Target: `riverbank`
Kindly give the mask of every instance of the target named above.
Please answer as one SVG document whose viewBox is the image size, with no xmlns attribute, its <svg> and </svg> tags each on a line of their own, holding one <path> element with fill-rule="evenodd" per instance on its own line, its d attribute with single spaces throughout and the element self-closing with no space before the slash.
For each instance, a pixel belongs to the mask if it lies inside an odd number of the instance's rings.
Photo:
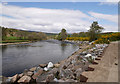
<svg viewBox="0 0 120 84">
<path fill-rule="evenodd" d="M 19 44 L 31 43 L 33 41 L 28 41 L 26 42 L 20 42 L 8 43 L 0 43 L 0 45 L 8 45 Z"/>
<path fill-rule="evenodd" d="M 82 72 L 92 70 L 93 72 L 94 68 L 90 68 L 89 65 L 91 64 L 96 65 L 97 63 L 95 61 L 100 59 L 97 57 L 101 57 L 103 52 L 104 52 L 104 49 L 109 45 L 105 44 L 99 44 L 97 45 L 84 45 L 79 48 L 79 50 L 74 53 L 69 57 L 66 59 L 62 61 L 57 63 L 58 64 L 52 64 L 54 63 L 50 62 L 47 64 L 40 64 L 39 66 L 31 68 L 32 69 L 26 70 L 22 73 L 20 74 L 16 74 L 15 76 L 11 77 L 5 77 L 3 78 L 3 82 L 19 82 L 17 83 L 24 82 L 86 82 L 88 78 L 82 75 Z"/>
<path fill-rule="evenodd" d="M 117 41 L 115 42 L 111 42 L 108 47 L 105 51 L 105 53 L 104 53 L 102 58 L 100 58 L 101 60 L 96 62 L 98 62 L 98 65 L 91 65 L 89 66 L 95 69 L 95 71 L 91 72 L 93 71 L 89 72 L 83 72 L 82 75 L 86 76 L 88 78 L 87 82 L 118 82 L 118 52 L 120 52 L 118 48 L 118 42 Z"/>
</svg>

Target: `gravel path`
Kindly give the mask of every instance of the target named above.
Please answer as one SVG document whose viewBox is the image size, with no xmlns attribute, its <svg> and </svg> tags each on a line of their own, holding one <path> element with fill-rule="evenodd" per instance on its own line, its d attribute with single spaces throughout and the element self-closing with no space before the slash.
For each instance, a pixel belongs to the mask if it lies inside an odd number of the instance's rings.
<svg viewBox="0 0 120 84">
<path fill-rule="evenodd" d="M 91 65 L 89 66 L 95 69 L 94 71 L 84 72 L 81 74 L 83 75 L 87 77 L 88 77 L 87 83 L 88 82 L 118 82 L 118 42 L 111 42 L 105 51 L 102 58 L 99 58 L 102 60 L 98 60 L 95 62 L 98 62 L 98 65 Z"/>
</svg>

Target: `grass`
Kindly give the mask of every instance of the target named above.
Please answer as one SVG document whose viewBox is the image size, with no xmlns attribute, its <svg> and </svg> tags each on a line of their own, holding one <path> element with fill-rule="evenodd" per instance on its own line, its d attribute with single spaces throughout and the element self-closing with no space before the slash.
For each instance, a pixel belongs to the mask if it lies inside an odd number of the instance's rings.
<svg viewBox="0 0 120 84">
<path fill-rule="evenodd" d="M 0 43 L 11 43 L 24 42 L 29 42 L 29 40 L 5 40 L 1 42 Z"/>
</svg>

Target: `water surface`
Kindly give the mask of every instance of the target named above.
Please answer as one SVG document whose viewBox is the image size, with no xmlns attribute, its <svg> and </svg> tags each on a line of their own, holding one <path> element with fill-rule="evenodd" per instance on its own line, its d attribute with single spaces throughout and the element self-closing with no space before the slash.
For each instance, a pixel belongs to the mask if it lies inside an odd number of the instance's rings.
<svg viewBox="0 0 120 84">
<path fill-rule="evenodd" d="M 78 46 L 74 44 L 67 43 L 55 40 L 49 40 L 45 41 L 41 41 L 32 43 L 23 44 L 11 45 L 2 46 L 2 63 L 3 65 L 2 70 L 3 70 L 2 72 L 3 76 L 12 76 L 16 74 L 16 73 L 20 73 L 24 71 L 24 69 L 28 69 L 32 67 L 37 66 L 42 63 L 47 63 L 51 61 L 51 62 L 56 63 L 66 58 L 71 55 L 74 51 L 78 50 Z"/>
</svg>

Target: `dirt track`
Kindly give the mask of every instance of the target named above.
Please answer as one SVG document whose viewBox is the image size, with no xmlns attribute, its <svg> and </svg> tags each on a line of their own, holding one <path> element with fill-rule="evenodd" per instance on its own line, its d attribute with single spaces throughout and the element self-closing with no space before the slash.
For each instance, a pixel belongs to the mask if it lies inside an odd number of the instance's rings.
<svg viewBox="0 0 120 84">
<path fill-rule="evenodd" d="M 97 60 L 96 62 L 100 63 L 97 65 L 91 65 L 89 66 L 93 68 L 96 70 L 92 71 L 84 72 L 81 74 L 85 76 L 88 77 L 87 83 L 88 82 L 118 82 L 118 42 L 112 42 L 112 44 L 111 42 L 105 51 L 102 57 L 100 59 L 102 60 Z"/>
</svg>

